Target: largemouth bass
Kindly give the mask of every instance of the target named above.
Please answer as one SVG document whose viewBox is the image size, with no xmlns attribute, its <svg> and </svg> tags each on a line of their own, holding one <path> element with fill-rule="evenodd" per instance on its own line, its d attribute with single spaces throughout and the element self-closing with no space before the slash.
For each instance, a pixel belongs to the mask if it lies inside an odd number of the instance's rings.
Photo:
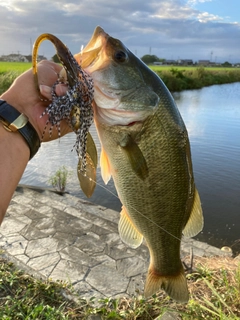
<svg viewBox="0 0 240 320">
<path fill-rule="evenodd" d="M 94 80 L 94 119 L 102 147 L 100 160 L 101 174 L 106 184 L 112 176 L 119 197 L 122 203 L 122 210 L 120 215 L 119 228 L 120 237 L 125 243 L 134 248 L 138 247 L 145 238 L 150 254 L 150 263 L 144 291 L 146 297 L 150 296 L 162 288 L 171 297 L 180 302 L 185 302 L 189 299 L 187 284 L 180 258 L 180 248 L 182 233 L 189 237 L 197 234 L 203 228 L 203 220 L 200 199 L 194 183 L 192 164 L 189 141 L 186 128 L 178 110 L 170 93 L 160 78 L 118 40 L 106 34 L 102 28 L 97 27 L 90 41 L 84 50 L 74 57 Z"/>
</svg>

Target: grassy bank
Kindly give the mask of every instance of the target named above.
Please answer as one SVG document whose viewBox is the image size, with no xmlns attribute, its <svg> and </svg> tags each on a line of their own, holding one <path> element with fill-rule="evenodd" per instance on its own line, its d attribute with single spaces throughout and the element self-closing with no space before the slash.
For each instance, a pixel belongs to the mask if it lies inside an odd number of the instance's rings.
<svg viewBox="0 0 240 320">
<path fill-rule="evenodd" d="M 237 262 L 230 258 L 226 259 L 222 258 L 202 258 L 195 261 L 195 267 L 193 272 L 187 276 L 190 295 L 189 303 L 185 305 L 178 304 L 174 302 L 167 297 L 162 292 L 147 300 L 141 296 L 137 296 L 133 298 L 109 299 L 108 298 L 96 301 L 93 296 L 88 302 L 80 297 L 76 297 L 75 301 L 64 298 L 63 292 L 70 297 L 73 293 L 71 289 L 65 283 L 48 281 L 40 281 L 18 270 L 12 265 L 3 260 L 0 260 L 0 319 L 39 319 L 52 319 L 56 320 L 77 319 L 107 319 L 148 320 L 156 319 L 166 312 L 175 313 L 178 315 L 178 319 L 222 319 L 237 320 L 240 316 L 240 267 Z M 98 318 L 89 318 L 98 315 Z"/>
<path fill-rule="evenodd" d="M 214 68 L 194 67 L 165 67 L 153 66 L 152 68 L 162 79 L 170 91 L 173 92 L 191 89 L 200 89 L 200 88 L 212 85 L 231 83 L 240 81 L 240 69 L 236 68 Z"/>
<path fill-rule="evenodd" d="M 203 87 L 212 85 L 216 84 L 220 84 L 231 83 L 240 81 L 240 69 L 234 68 L 225 68 L 221 67 L 217 68 L 192 67 L 188 67 L 156 66 L 150 66 L 150 68 L 158 74 L 162 79 L 170 91 L 173 92 L 190 89 L 199 89 Z M 4 62 L 0 62 L 0 94 L 7 90 L 15 78 L 23 72 L 31 67 L 31 63 Z"/>
</svg>

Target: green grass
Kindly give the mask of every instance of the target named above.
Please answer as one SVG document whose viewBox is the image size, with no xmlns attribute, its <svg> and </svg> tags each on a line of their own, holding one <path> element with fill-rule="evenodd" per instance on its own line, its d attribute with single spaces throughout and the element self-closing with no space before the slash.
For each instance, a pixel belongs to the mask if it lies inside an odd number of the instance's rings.
<svg viewBox="0 0 240 320">
<path fill-rule="evenodd" d="M 156 72 L 169 71 L 172 69 L 177 69 L 180 71 L 187 71 L 191 72 L 196 70 L 198 68 L 203 68 L 200 66 L 181 66 L 163 65 L 149 65 L 149 66 L 152 70 Z M 204 67 L 205 70 L 210 72 L 221 71 L 227 72 L 230 71 L 235 70 L 239 70 L 240 72 L 240 69 L 235 68 L 231 67 L 227 68 L 223 67 Z"/>
<path fill-rule="evenodd" d="M 70 286 L 62 282 L 54 282 L 50 280 L 39 280 L 16 269 L 13 264 L 9 263 L 4 260 L 0 260 L 0 319 L 14 320 L 25 319 L 29 320 L 36 319 L 40 320 L 44 319 L 61 320 L 89 319 L 89 316 L 98 316 L 102 319 L 151 320 L 155 319 L 167 311 L 176 313 L 179 319 L 188 320 L 201 319 L 224 320 L 237 320 L 240 316 L 240 266 L 230 258 L 226 259 L 220 258 L 200 258 L 194 262 L 196 265 L 193 273 L 187 276 L 190 295 L 189 303 L 184 305 L 178 304 L 169 299 L 162 291 L 155 295 L 150 299 L 146 299 L 142 296 L 137 294 L 132 298 L 125 298 L 117 299 L 105 298 L 98 301 L 93 297 L 88 301 L 76 295 Z M 75 297 L 74 301 L 69 299 L 64 298 L 63 291 L 66 295 Z"/>
<path fill-rule="evenodd" d="M 199 89 L 203 87 L 212 85 L 219 84 L 231 83 L 240 81 L 240 68 L 234 68 L 212 67 L 207 68 L 203 67 L 184 66 L 150 66 L 150 68 L 158 74 L 171 92 L 173 92 L 191 89 Z M 0 94 L 7 90 L 15 78 L 23 72 L 31 67 L 31 63 L 5 62 L 0 62 Z"/>
<path fill-rule="evenodd" d="M 1 94 L 7 90 L 15 79 L 17 77 L 25 71 L 29 69 L 31 67 L 31 63 L 13 62 L 0 62 L 0 94 Z"/>
<path fill-rule="evenodd" d="M 21 73 L 29 69 L 32 65 L 31 63 L 15 62 L 0 62 L 0 75 L 7 72 L 14 71 Z"/>
</svg>

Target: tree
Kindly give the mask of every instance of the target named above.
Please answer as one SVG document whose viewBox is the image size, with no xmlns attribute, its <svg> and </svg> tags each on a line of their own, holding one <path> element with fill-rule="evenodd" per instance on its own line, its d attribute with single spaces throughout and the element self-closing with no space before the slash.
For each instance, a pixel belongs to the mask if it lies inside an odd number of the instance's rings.
<svg viewBox="0 0 240 320">
<path fill-rule="evenodd" d="M 145 55 L 142 57 L 141 58 L 142 61 L 147 64 L 151 64 L 155 62 L 160 62 L 160 60 L 157 56 L 153 55 L 151 55 L 147 54 L 149 55 Z"/>
<path fill-rule="evenodd" d="M 56 63 L 60 63 L 60 61 L 57 54 L 55 54 L 52 58 L 52 60 Z"/>
<path fill-rule="evenodd" d="M 227 61 L 223 63 L 222 66 L 225 67 L 232 67 L 232 64 Z"/>
</svg>

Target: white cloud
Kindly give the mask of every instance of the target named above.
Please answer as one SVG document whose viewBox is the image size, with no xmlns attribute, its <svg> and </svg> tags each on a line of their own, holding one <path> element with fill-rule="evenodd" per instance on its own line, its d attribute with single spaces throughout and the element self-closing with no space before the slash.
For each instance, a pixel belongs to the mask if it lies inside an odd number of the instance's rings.
<svg viewBox="0 0 240 320">
<path fill-rule="evenodd" d="M 34 40 L 42 33 L 47 32 L 55 34 L 67 45 L 73 53 L 79 51 L 82 44 L 86 44 L 90 38 L 96 25 L 100 25 L 111 35 L 121 40 L 134 52 L 141 56 L 149 52 L 150 48 L 152 53 L 164 58 L 176 58 L 208 59 L 211 51 L 218 52 L 218 59 L 230 56 L 237 59 L 240 46 L 236 41 L 240 36 L 239 24 L 224 23 L 222 18 L 211 13 L 199 11 L 194 5 L 201 1 L 163 0 L 150 0 L 141 2 L 137 0 L 123 0 L 119 2 L 114 2 L 110 0 L 72 0 L 68 1 L 62 0 L 16 0 L 10 1 L 2 0 L 0 14 L 0 36 L 1 40 L 0 55 L 20 51 L 24 54 L 29 54 L 30 48 L 30 39 Z M 54 54 L 54 49 L 49 44 L 50 50 L 41 46 L 40 51 L 50 57 Z"/>
</svg>

